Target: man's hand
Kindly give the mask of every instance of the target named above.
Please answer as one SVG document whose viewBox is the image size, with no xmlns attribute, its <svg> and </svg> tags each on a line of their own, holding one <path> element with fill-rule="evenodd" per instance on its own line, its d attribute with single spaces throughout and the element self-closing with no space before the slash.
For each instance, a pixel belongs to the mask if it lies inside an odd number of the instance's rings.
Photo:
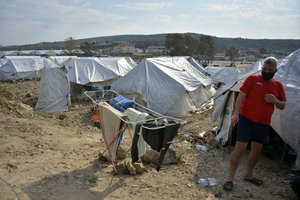
<svg viewBox="0 0 300 200">
<path fill-rule="evenodd" d="M 239 119 L 239 115 L 237 114 L 233 114 L 231 118 L 231 127 L 235 127 Z"/>
<path fill-rule="evenodd" d="M 269 103 L 273 103 L 278 109 L 283 110 L 285 107 L 285 103 L 286 105 L 285 101 L 281 101 L 274 96 L 274 94 L 266 94 L 265 97 L 265 101 Z"/>
<path fill-rule="evenodd" d="M 275 94 L 266 94 L 265 97 L 265 101 L 269 103 L 274 103 L 274 105 L 277 101 L 277 98 L 273 95 Z"/>
</svg>

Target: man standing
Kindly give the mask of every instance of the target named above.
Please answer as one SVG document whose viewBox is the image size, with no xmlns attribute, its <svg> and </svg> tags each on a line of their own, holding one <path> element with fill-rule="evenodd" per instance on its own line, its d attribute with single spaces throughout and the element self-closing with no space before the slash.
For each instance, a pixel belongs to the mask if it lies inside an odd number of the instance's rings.
<svg viewBox="0 0 300 200">
<path fill-rule="evenodd" d="M 277 70 L 277 60 L 273 57 L 267 57 L 264 62 L 261 75 L 252 75 L 247 78 L 240 89 L 240 91 L 234 109 L 231 120 L 231 126 L 234 127 L 238 121 L 237 136 L 237 141 L 234 149 L 231 155 L 230 161 L 229 174 L 227 181 L 223 185 L 224 190 L 231 191 L 233 188 L 233 182 L 235 173 L 240 163 L 242 155 L 246 149 L 248 142 L 251 141 L 251 150 L 248 159 L 247 171 L 243 179 L 258 186 L 263 185 L 263 181 L 258 179 L 253 176 L 253 170 L 258 160 L 264 144 L 266 141 L 269 133 L 271 117 L 275 106 L 279 109 L 284 109 L 286 99 L 282 84 L 279 81 L 272 79 Z"/>
</svg>

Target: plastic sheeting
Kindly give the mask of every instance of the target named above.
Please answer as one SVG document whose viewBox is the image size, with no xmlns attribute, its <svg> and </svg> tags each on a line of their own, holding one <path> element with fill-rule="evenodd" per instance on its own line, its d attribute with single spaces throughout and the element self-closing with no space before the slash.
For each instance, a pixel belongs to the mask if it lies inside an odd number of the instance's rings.
<svg viewBox="0 0 300 200">
<path fill-rule="evenodd" d="M 123 76 L 133 69 L 137 64 L 136 64 L 134 60 L 133 60 L 129 57 L 99 57 L 98 59 L 99 61 L 103 66 L 117 74 L 119 77 Z"/>
<path fill-rule="evenodd" d="M 41 75 L 39 94 L 39 96 L 35 109 L 38 111 L 49 113 L 68 111 L 68 105 L 70 105 L 70 86 L 66 73 L 64 69 L 57 66 L 54 66 L 50 67 L 46 67 L 42 70 Z"/>
<path fill-rule="evenodd" d="M 216 83 L 220 82 L 226 84 L 232 82 L 232 80 L 236 80 L 238 79 L 238 75 L 239 71 L 238 68 L 232 67 L 225 67 L 215 73 L 211 76 L 211 79 Z"/>
<path fill-rule="evenodd" d="M 107 58 L 72 58 L 65 62 L 67 70 L 68 77 L 71 82 L 83 85 L 90 83 L 109 81 L 110 80 L 119 78 L 127 73 L 134 68 L 135 64 L 134 61 L 128 58 L 118 57 L 109 57 Z"/>
<path fill-rule="evenodd" d="M 279 66 L 281 66 L 276 74 L 276 78 L 280 80 L 283 83 L 287 99 L 286 106 L 284 110 L 278 110 L 276 109 L 272 117 L 271 125 L 274 129 L 290 147 L 300 155 L 300 94 L 300 49 L 291 54 L 280 62 Z"/>
<path fill-rule="evenodd" d="M 39 78 L 40 76 L 40 70 L 44 68 L 45 66 L 49 65 L 49 61 L 45 58 L 37 57 L 24 57 L 26 56 L 19 57 L 15 56 L 17 57 L 9 57 L 9 58 L 5 64 L 0 68 L 0 77 L 2 77 L 1 81 L 13 80 L 26 79 L 30 79 Z"/>
<path fill-rule="evenodd" d="M 53 60 L 53 62 L 61 66 L 63 66 L 63 65 L 68 59 L 73 58 L 77 58 L 77 56 L 50 56 L 49 59 Z"/>
<path fill-rule="evenodd" d="M 159 57 L 155 58 L 150 58 L 142 60 L 135 68 L 119 80 L 112 84 L 111 89 L 120 93 L 129 94 L 135 93 L 139 94 L 146 103 L 148 108 L 164 114 L 168 113 L 168 115 L 176 117 L 187 115 L 191 108 L 186 103 L 192 104 L 194 106 L 199 106 L 208 99 L 211 95 L 207 88 L 204 86 L 209 86 L 211 83 L 211 79 L 207 77 L 195 68 L 183 57 Z M 199 97 L 200 93 L 204 96 Z M 205 93 L 201 91 L 206 90 Z"/>
</svg>

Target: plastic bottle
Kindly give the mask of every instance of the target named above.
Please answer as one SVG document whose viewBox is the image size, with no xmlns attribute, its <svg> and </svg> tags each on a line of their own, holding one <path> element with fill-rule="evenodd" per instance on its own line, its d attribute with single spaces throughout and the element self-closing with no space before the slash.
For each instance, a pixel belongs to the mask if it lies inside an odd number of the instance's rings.
<svg viewBox="0 0 300 200">
<path fill-rule="evenodd" d="M 196 146 L 196 150 L 199 152 L 207 152 L 208 150 L 209 149 L 205 146 L 198 144 Z"/>
<path fill-rule="evenodd" d="M 215 178 L 202 178 L 198 180 L 197 183 L 198 186 L 207 187 L 216 185 L 217 183 Z"/>
</svg>

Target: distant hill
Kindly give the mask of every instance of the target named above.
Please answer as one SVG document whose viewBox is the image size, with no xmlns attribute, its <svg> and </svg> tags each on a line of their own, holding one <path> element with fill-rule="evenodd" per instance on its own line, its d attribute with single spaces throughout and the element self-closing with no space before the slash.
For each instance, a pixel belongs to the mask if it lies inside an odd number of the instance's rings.
<svg viewBox="0 0 300 200">
<path fill-rule="evenodd" d="M 223 38 L 214 36 L 215 44 L 218 52 L 224 52 L 229 45 L 233 45 L 237 47 L 242 53 L 252 51 L 257 52 L 263 49 L 265 51 L 270 53 L 275 52 L 279 53 L 286 54 L 290 53 L 300 48 L 300 40 L 288 39 L 258 39 L 236 38 Z M 92 42 L 96 48 L 100 48 L 104 44 L 119 42 L 130 42 L 134 44 L 137 48 L 145 49 L 150 45 L 164 45 L 166 33 L 162 34 L 140 35 L 123 35 L 107 36 L 90 38 L 80 39 L 75 40 L 76 45 L 79 47 L 81 43 L 88 42 Z M 0 46 L 0 50 L 30 50 L 53 49 L 65 49 L 65 41 L 57 41 L 55 42 L 43 42 L 35 44 L 20 45 L 8 46 Z M 183 33 L 191 35 L 195 37 L 201 37 L 203 34 L 193 33 Z"/>
</svg>

